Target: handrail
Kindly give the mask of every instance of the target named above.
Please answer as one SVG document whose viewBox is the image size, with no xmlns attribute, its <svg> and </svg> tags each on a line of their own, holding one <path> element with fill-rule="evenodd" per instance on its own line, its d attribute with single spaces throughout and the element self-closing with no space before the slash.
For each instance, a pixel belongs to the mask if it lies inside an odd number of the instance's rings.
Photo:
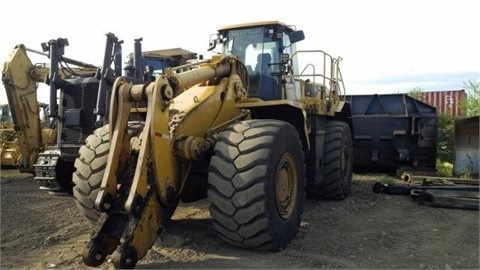
<svg viewBox="0 0 480 270">
<path fill-rule="evenodd" d="M 335 95 L 343 96 L 345 99 L 345 85 L 341 71 L 339 65 L 340 61 L 343 60 L 341 57 L 336 58 L 322 50 L 298 50 L 291 55 L 290 58 L 291 59 L 300 54 L 313 53 L 320 53 L 322 59 L 317 63 L 322 66 L 321 70 L 317 72 L 316 66 L 310 62 L 306 64 L 302 71 L 298 74 L 287 76 L 294 78 L 311 77 L 314 85 L 315 85 L 315 78 L 318 77 L 322 78 L 323 83 L 322 86 L 326 87 L 330 91 L 334 91 L 338 93 L 334 94 Z M 312 68 L 313 72 L 314 73 L 308 74 L 306 72 L 308 68 Z M 329 70 L 326 69 L 330 66 Z"/>
</svg>

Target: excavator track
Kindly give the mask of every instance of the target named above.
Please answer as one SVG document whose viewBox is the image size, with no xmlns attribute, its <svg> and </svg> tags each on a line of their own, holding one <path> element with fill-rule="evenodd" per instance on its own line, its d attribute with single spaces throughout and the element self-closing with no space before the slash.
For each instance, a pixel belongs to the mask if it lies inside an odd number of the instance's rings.
<svg viewBox="0 0 480 270">
<path fill-rule="evenodd" d="M 40 153 L 36 163 L 33 165 L 35 172 L 34 180 L 38 182 L 40 186 L 40 189 L 48 190 L 51 194 L 62 195 L 68 195 L 72 193 L 73 184 L 72 179 L 73 163 L 62 160 L 60 155 L 60 151 L 56 150 L 47 150 L 47 151 Z"/>
</svg>

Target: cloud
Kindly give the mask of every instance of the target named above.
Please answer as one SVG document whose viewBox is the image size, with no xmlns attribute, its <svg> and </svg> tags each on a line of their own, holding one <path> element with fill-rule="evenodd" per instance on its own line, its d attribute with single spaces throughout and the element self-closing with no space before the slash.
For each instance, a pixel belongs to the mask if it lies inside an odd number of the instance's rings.
<svg viewBox="0 0 480 270">
<path fill-rule="evenodd" d="M 359 82 L 365 83 L 366 82 L 376 84 L 388 84 L 401 83 L 424 82 L 431 82 L 444 83 L 470 80 L 480 78 L 480 71 L 475 72 L 460 72 L 438 73 L 426 73 L 406 74 L 390 75 L 384 76 L 371 80 L 360 80 Z"/>
<path fill-rule="evenodd" d="M 407 73 L 391 75 L 387 75 L 362 79 L 356 79 L 346 83 L 347 94 L 398 93 L 405 93 L 415 87 L 420 87 L 427 91 L 433 91 L 456 90 L 465 89 L 464 82 L 471 80 L 480 80 L 480 71 L 474 71 L 470 72 L 451 72 L 447 73 L 442 72 L 430 73 Z"/>
</svg>

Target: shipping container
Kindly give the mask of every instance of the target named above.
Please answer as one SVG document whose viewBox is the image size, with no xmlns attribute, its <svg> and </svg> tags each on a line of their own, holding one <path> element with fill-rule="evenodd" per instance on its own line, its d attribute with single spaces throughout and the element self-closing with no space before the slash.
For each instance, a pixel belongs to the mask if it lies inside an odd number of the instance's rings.
<svg viewBox="0 0 480 270">
<path fill-rule="evenodd" d="M 460 100 L 466 98 L 467 95 L 465 90 L 457 90 L 435 91 L 429 91 L 423 92 L 423 96 L 422 101 L 428 104 L 437 108 L 437 114 L 445 113 L 449 114 L 455 117 L 464 117 L 465 113 L 460 108 L 459 104 Z"/>
</svg>

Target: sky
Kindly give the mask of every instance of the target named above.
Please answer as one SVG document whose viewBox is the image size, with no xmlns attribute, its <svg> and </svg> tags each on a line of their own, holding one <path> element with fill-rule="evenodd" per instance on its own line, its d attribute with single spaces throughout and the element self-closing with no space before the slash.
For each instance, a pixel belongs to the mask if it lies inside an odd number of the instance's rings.
<svg viewBox="0 0 480 270">
<path fill-rule="evenodd" d="M 306 39 L 297 43 L 297 50 L 323 50 L 336 57 L 342 57 L 341 68 L 347 94 L 372 94 L 405 93 L 414 87 L 427 91 L 456 90 L 464 89 L 464 82 L 471 80 L 480 80 L 480 42 L 479 38 L 480 12 L 480 2 L 475 0 L 436 1 L 418 0 L 384 1 L 364 0 L 360 1 L 350 0 L 296 0 L 291 2 L 278 0 L 245 0 L 237 2 L 213 0 L 209 1 L 180 0 L 172 1 L 139 0 L 133 1 L 92 0 L 72 1 L 50 0 L 32 1 L 3 0 L 0 9 L 0 17 L 3 23 L 0 45 L 0 59 L 3 63 L 16 44 L 23 44 L 29 48 L 41 51 L 41 43 L 61 37 L 69 40 L 69 46 L 65 48 L 65 56 L 98 66 L 102 63 L 107 33 L 112 33 L 124 41 L 123 48 L 124 59 L 133 49 L 134 39 L 143 37 L 142 50 L 153 50 L 179 47 L 208 56 L 207 48 L 210 37 L 219 28 L 225 25 L 256 21 L 278 20 L 304 31 Z M 48 102 L 48 87 L 44 85 L 37 90 L 39 101 Z M 0 84 L 0 103 L 7 103 L 5 88 Z M 47 58 L 33 55 L 31 59 L 35 63 L 49 62 Z"/>
</svg>

